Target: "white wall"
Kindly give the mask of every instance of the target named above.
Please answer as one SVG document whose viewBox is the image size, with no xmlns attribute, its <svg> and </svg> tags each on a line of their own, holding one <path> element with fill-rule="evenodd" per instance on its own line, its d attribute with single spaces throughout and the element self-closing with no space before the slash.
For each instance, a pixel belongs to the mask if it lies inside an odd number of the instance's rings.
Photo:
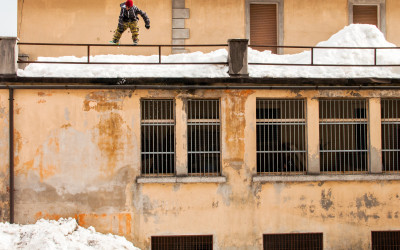
<svg viewBox="0 0 400 250">
<path fill-rule="evenodd" d="M 18 4 L 17 0 L 0 0 L 0 37 L 17 37 L 17 4 Z"/>
</svg>

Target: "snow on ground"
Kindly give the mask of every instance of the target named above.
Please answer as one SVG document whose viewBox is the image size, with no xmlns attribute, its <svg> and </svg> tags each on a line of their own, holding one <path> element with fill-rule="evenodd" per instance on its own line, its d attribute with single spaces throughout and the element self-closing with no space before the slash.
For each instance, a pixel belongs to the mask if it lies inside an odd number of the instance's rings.
<svg viewBox="0 0 400 250">
<path fill-rule="evenodd" d="M 57 64 L 30 64 L 23 70 L 18 70 L 18 76 L 27 77 L 128 77 L 190 77 L 194 78 L 203 77 L 209 78 L 228 77 L 228 67 L 221 65 L 79 65 Z M 263 77 L 286 78 L 304 77 L 319 78 L 356 78 L 365 77 L 400 78 L 400 67 L 360 67 L 296 66 L 279 66 L 249 65 L 249 77 Z M 376 26 L 363 24 L 350 24 L 326 41 L 320 42 L 315 46 L 322 47 L 396 47 L 395 45 L 386 41 L 384 36 Z M 374 64 L 374 51 L 370 49 L 348 49 L 344 50 L 319 48 L 314 50 L 314 64 Z M 306 51 L 296 54 L 276 55 L 267 50 L 262 52 L 249 48 L 248 57 L 249 63 L 275 63 L 298 64 L 309 64 L 311 60 L 311 51 Z M 208 53 L 196 52 L 192 53 L 162 56 L 162 62 L 226 62 L 228 54 L 226 49 L 221 49 Z M 120 55 L 100 55 L 89 58 L 93 62 L 158 62 L 158 55 L 148 56 Z M 400 49 L 378 49 L 377 54 L 377 64 L 400 64 Z M 38 58 L 39 61 L 87 61 L 86 57 L 79 58 L 71 56 L 57 58 L 45 57 Z"/>
<path fill-rule="evenodd" d="M 23 225 L 4 223 L 0 223 L 0 250 L 22 249 L 33 250 L 67 250 L 74 249 L 72 250 L 107 249 L 116 249 L 141 250 L 135 247 L 123 237 L 109 234 L 108 235 L 97 233 L 93 227 L 85 228 L 79 226 L 75 219 L 68 218 L 70 219 L 60 219 L 57 221 L 51 221 L 42 219 L 31 225 Z"/>
</svg>

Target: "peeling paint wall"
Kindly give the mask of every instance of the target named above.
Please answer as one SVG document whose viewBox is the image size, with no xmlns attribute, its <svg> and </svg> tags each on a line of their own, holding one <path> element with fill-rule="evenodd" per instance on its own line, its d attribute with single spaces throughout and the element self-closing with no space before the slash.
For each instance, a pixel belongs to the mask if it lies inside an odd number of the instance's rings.
<svg viewBox="0 0 400 250">
<path fill-rule="evenodd" d="M 370 249 L 370 230 L 400 230 L 400 181 L 347 181 L 262 183 L 251 181 L 256 172 L 256 98 L 303 98 L 309 100 L 320 97 L 400 97 L 400 91 L 343 91 L 237 90 L 198 90 L 194 91 L 136 90 L 15 90 L 15 188 L 16 192 L 15 219 L 17 223 L 32 223 L 40 218 L 57 219 L 61 217 L 75 217 L 82 226 L 94 226 L 101 232 L 109 232 L 125 236 L 140 248 L 150 249 L 150 236 L 163 235 L 213 235 L 215 249 L 260 249 L 262 245 L 262 235 L 266 233 L 323 232 L 325 249 Z M 140 98 L 174 98 L 181 101 L 190 98 L 217 98 L 221 100 L 222 175 L 228 179 L 225 183 L 157 183 L 137 184 L 136 179 L 140 174 Z M 3 132 L 2 141 L 7 145 L 8 116 L 0 114 L 0 127 Z M 3 193 L 6 193 L 8 161 L 4 161 L 0 174 Z M 0 110 L 7 112 L 8 91 L 0 91 Z M 177 146 L 176 156 L 180 165 L 184 164 L 185 147 Z M 0 152 L 7 160 L 8 148 L 0 143 Z M 176 133 L 180 141 L 186 140 L 186 134 Z M 4 210 L 8 210 L 7 198 L 0 206 Z"/>
</svg>

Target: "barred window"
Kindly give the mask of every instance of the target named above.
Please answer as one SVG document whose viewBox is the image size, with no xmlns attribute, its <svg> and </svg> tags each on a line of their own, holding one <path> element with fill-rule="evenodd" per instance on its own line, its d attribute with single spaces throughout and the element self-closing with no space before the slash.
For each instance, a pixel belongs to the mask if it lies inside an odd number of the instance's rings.
<svg viewBox="0 0 400 250">
<path fill-rule="evenodd" d="M 263 249 L 268 250 L 323 250 L 323 233 L 292 233 L 290 234 L 267 234 L 263 235 Z"/>
<path fill-rule="evenodd" d="M 383 171 L 388 172 L 399 171 L 400 147 L 400 99 L 382 99 L 381 102 L 382 138 L 382 155 Z"/>
<path fill-rule="evenodd" d="M 257 142 L 257 174 L 280 173 L 304 173 L 306 170 L 306 141 L 305 130 L 306 126 L 304 100 L 272 100 L 258 99 L 256 105 L 256 114 L 257 122 L 256 126 Z"/>
<path fill-rule="evenodd" d="M 175 173 L 175 133 L 174 104 L 173 100 L 156 100 L 141 100 L 141 173 L 144 175 L 153 175 L 157 176 L 170 175 Z"/>
<path fill-rule="evenodd" d="M 220 114 L 219 100 L 188 100 L 188 175 L 220 175 Z"/>
<path fill-rule="evenodd" d="M 400 231 L 372 231 L 371 234 L 371 240 L 372 250 L 383 250 L 396 249 L 400 249 Z"/>
<path fill-rule="evenodd" d="M 368 133 L 367 107 L 366 100 L 352 99 L 346 99 L 344 100 L 320 100 L 319 118 L 320 124 L 320 150 L 321 172 L 328 173 L 358 173 L 368 171 L 368 146 L 367 131 Z"/>
<path fill-rule="evenodd" d="M 151 236 L 151 250 L 176 250 L 180 249 L 184 250 L 188 249 L 199 250 L 213 250 L 213 236 L 204 236 Z"/>
</svg>

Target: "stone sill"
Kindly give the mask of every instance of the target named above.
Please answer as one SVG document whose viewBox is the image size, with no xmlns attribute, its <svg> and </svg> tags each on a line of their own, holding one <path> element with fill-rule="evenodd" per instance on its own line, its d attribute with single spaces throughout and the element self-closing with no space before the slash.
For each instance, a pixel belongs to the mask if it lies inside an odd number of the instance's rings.
<svg viewBox="0 0 400 250">
<path fill-rule="evenodd" d="M 137 179 L 137 183 L 141 184 L 152 183 L 225 183 L 226 181 L 226 177 L 224 176 L 215 176 L 210 177 L 207 176 L 203 177 L 138 177 Z"/>
<path fill-rule="evenodd" d="M 348 175 L 342 174 L 344 175 L 303 175 L 271 176 L 253 176 L 253 182 L 257 183 L 278 182 L 305 182 L 338 181 L 396 181 L 400 180 L 400 175 L 380 174 L 368 174 Z"/>
</svg>

